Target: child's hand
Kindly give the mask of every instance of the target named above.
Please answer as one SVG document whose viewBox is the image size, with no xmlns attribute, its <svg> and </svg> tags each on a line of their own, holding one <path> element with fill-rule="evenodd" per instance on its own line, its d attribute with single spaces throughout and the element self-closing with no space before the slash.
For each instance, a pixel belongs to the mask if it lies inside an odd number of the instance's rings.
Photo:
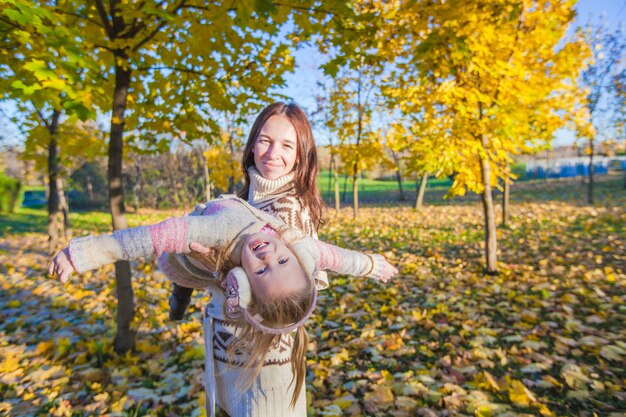
<svg viewBox="0 0 626 417">
<path fill-rule="evenodd" d="M 387 262 L 387 261 L 382 255 L 377 254 L 373 255 L 370 255 L 373 261 L 373 265 L 372 272 L 368 275 L 369 277 L 380 281 L 385 283 L 399 272 L 394 266 Z"/>
<path fill-rule="evenodd" d="M 197 242 L 192 242 L 189 246 L 191 251 L 188 256 L 196 260 L 206 267 L 207 269 L 212 271 L 216 269 L 215 260 L 218 254 L 216 249 L 209 247 L 203 245 Z"/>
<path fill-rule="evenodd" d="M 49 269 L 49 276 L 59 276 L 62 282 L 65 284 L 70 276 L 75 270 L 70 260 L 69 252 L 69 248 L 65 248 L 57 253 L 52 259 Z"/>
</svg>

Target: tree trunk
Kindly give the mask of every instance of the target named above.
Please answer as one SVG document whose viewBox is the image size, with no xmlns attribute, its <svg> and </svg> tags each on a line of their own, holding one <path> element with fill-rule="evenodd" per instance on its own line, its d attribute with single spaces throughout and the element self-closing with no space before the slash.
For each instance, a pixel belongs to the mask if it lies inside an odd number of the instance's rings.
<svg viewBox="0 0 626 417">
<path fill-rule="evenodd" d="M 508 179 L 509 178 L 505 178 L 504 183 L 504 188 L 502 206 L 503 207 L 502 212 L 502 225 L 503 227 L 507 225 L 509 209 L 510 187 L 510 183 Z"/>
<path fill-rule="evenodd" d="M 334 177 L 334 156 L 331 151 L 331 155 L 329 163 L 329 172 L 328 181 L 327 196 L 328 206 L 333 201 L 332 199 L 333 197 L 331 183 L 332 185 L 332 177 Z"/>
<path fill-rule="evenodd" d="M 201 151 L 201 159 L 203 162 L 203 172 L 205 189 L 205 193 L 206 201 L 212 200 L 211 199 L 211 193 L 212 195 L 211 187 L 211 183 L 207 160 L 203 153 Z"/>
<path fill-rule="evenodd" d="M 423 205 L 423 201 L 428 178 L 428 173 L 423 173 L 423 174 L 419 183 L 418 189 L 415 202 L 414 208 L 417 209 L 421 209 Z"/>
<path fill-rule="evenodd" d="M 58 185 L 57 187 L 59 207 L 59 210 L 62 215 L 62 231 L 63 235 L 66 240 L 71 238 L 70 222 L 69 217 L 69 205 L 64 189 L 63 183 L 61 179 L 57 178 Z"/>
<path fill-rule="evenodd" d="M 485 247 L 486 269 L 486 274 L 494 275 L 498 273 L 497 264 L 497 245 L 496 226 L 495 215 L 492 192 L 490 181 L 490 168 L 488 156 L 481 156 L 481 167 L 484 189 L 481 197 L 482 197 L 485 225 Z M 482 141 L 484 149 L 487 149 L 487 140 L 483 134 Z"/>
<path fill-rule="evenodd" d="M 592 138 L 589 141 L 590 152 L 589 157 L 589 181 L 588 185 L 587 202 L 592 205 L 594 201 L 594 195 L 593 191 L 594 183 L 594 164 L 593 160 L 594 154 L 594 142 Z"/>
<path fill-rule="evenodd" d="M 353 217 L 355 220 L 358 216 L 359 205 L 358 196 L 358 182 L 359 176 L 357 170 L 358 166 L 356 162 L 354 165 L 353 172 Z"/>
<path fill-rule="evenodd" d="M 334 186 L 335 206 L 335 211 L 339 213 L 340 207 L 340 201 L 339 180 L 339 176 L 337 171 L 336 168 L 333 174 L 334 176 Z"/>
<path fill-rule="evenodd" d="M 392 154 L 392 156 L 396 165 L 396 178 L 398 183 L 399 189 L 399 200 L 402 201 L 406 201 L 406 198 L 403 191 L 402 180 L 399 157 L 395 151 L 391 150 Z"/>
<path fill-rule="evenodd" d="M 48 128 L 50 140 L 48 146 L 48 184 L 49 188 L 48 197 L 48 252 L 51 256 L 56 250 L 59 243 L 60 227 L 61 225 L 59 220 L 58 177 L 58 125 L 61 112 L 55 109 L 53 112 L 52 118 Z"/>
<path fill-rule="evenodd" d="M 123 181 L 122 174 L 124 115 L 126 106 L 131 73 L 130 69 L 116 65 L 115 82 L 109 148 L 108 174 L 109 188 L 109 201 L 112 218 L 113 230 L 121 230 L 127 227 L 123 194 Z M 136 332 L 130 329 L 134 314 L 134 298 L 132 286 L 130 266 L 128 261 L 119 261 L 115 263 L 116 286 L 118 303 L 117 322 L 117 332 L 114 343 L 116 352 L 123 353 L 134 348 Z M 126 61 L 123 56 L 116 59 Z"/>
<path fill-rule="evenodd" d="M 231 164 L 235 159 L 235 145 L 233 139 L 232 134 L 229 134 L 229 140 L 230 158 Z M 228 191 L 230 194 L 234 194 L 236 190 L 236 186 L 235 179 L 233 175 L 230 175 L 228 179 Z"/>
<path fill-rule="evenodd" d="M 143 160 L 141 155 L 138 155 L 137 160 L 138 166 L 137 164 L 138 182 L 138 201 L 139 199 L 138 206 L 140 206 L 146 203 L 144 189 L 145 182 L 143 178 Z"/>
<path fill-rule="evenodd" d="M 349 174 L 345 174 L 344 179 L 344 183 L 342 197 L 342 201 L 345 202 L 346 202 L 347 196 L 346 198 L 347 193 L 348 175 Z"/>
</svg>

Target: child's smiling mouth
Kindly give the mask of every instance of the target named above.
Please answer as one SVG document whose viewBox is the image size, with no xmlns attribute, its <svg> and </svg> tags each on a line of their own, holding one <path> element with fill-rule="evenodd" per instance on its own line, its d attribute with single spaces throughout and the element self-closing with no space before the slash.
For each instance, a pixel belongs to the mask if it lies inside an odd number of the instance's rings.
<svg viewBox="0 0 626 417">
<path fill-rule="evenodd" d="M 252 251 L 255 252 L 259 250 L 264 248 L 269 245 L 269 242 L 265 241 L 255 240 L 257 241 L 252 242 L 249 246 Z"/>
</svg>

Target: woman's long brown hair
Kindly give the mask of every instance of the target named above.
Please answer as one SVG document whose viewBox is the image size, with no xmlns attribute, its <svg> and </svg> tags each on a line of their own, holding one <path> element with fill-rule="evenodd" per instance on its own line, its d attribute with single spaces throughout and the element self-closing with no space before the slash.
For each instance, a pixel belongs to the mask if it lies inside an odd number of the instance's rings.
<svg viewBox="0 0 626 417">
<path fill-rule="evenodd" d="M 243 152 L 242 165 L 244 180 L 244 187 L 239 194 L 240 198 L 247 199 L 250 185 L 250 180 L 247 168 L 254 165 L 253 147 L 264 124 L 271 117 L 277 115 L 284 115 L 290 120 L 296 131 L 297 139 L 297 157 L 294 169 L 294 188 L 304 207 L 309 210 L 316 231 L 324 222 L 324 215 L 326 207 L 317 186 L 318 161 L 316 148 L 310 123 L 304 111 L 295 103 L 276 102 L 263 109 L 254 122 Z"/>
</svg>

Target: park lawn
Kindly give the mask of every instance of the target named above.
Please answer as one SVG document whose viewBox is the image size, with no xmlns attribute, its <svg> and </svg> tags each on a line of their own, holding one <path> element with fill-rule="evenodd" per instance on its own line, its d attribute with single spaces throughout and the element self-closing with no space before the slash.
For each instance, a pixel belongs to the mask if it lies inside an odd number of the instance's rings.
<svg viewBox="0 0 626 417">
<path fill-rule="evenodd" d="M 397 202 L 400 198 L 399 187 L 398 182 L 394 179 L 389 179 L 383 180 L 363 177 L 359 179 L 359 200 L 367 204 L 387 202 Z M 325 201 L 330 204 L 334 204 L 334 180 L 330 171 L 322 171 L 318 177 L 318 185 L 321 193 Z M 339 177 L 338 181 L 339 185 L 340 197 L 342 204 L 352 204 L 353 196 L 353 192 L 352 177 L 343 175 Z M 451 184 L 451 180 L 446 179 L 429 178 L 427 185 L 430 190 L 438 190 L 444 193 Z M 416 191 L 416 183 L 415 178 L 407 181 L 406 178 L 402 182 L 403 192 L 404 196 L 407 201 L 415 199 Z"/>
<path fill-rule="evenodd" d="M 418 212 L 408 207 L 365 207 L 355 221 L 349 208 L 330 213 L 329 222 L 320 232 L 322 239 L 348 247 L 384 253 L 401 271 L 393 283 L 387 285 L 359 278 L 332 277 L 331 289 L 321 292 L 317 313 L 308 326 L 310 336 L 307 383 L 310 415 L 361 415 L 594 416 L 623 416 L 626 411 L 626 328 L 626 196 L 619 178 L 607 178 L 599 183 L 596 204 L 584 204 L 584 188 L 580 180 L 533 183 L 514 187 L 508 227 L 499 229 L 499 276 L 482 275 L 483 230 L 480 204 L 470 199 L 449 205 L 430 205 Z M 195 295 L 187 321 L 174 324 L 167 321 L 169 285 L 152 261 L 133 262 L 137 311 L 136 326 L 139 332 L 137 351 L 120 357 L 112 352 L 115 325 L 115 292 L 112 266 L 75 277 L 65 286 L 44 276 L 47 265 L 43 228 L 46 213 L 20 212 L 4 218 L 0 244 L 0 415 L 19 416 L 36 415 L 81 416 L 85 415 L 136 416 L 200 415 L 204 399 L 202 381 L 203 351 L 199 310 L 207 300 L 206 294 Z M 73 213 L 74 235 L 109 229 L 109 219 L 103 214 Z M 178 212 L 143 211 L 128 216 L 131 225 L 153 222 Z M 4 222 L 13 219 L 16 225 L 6 230 Z M 16 226 L 20 218 L 28 226 L 23 229 Z"/>
</svg>

